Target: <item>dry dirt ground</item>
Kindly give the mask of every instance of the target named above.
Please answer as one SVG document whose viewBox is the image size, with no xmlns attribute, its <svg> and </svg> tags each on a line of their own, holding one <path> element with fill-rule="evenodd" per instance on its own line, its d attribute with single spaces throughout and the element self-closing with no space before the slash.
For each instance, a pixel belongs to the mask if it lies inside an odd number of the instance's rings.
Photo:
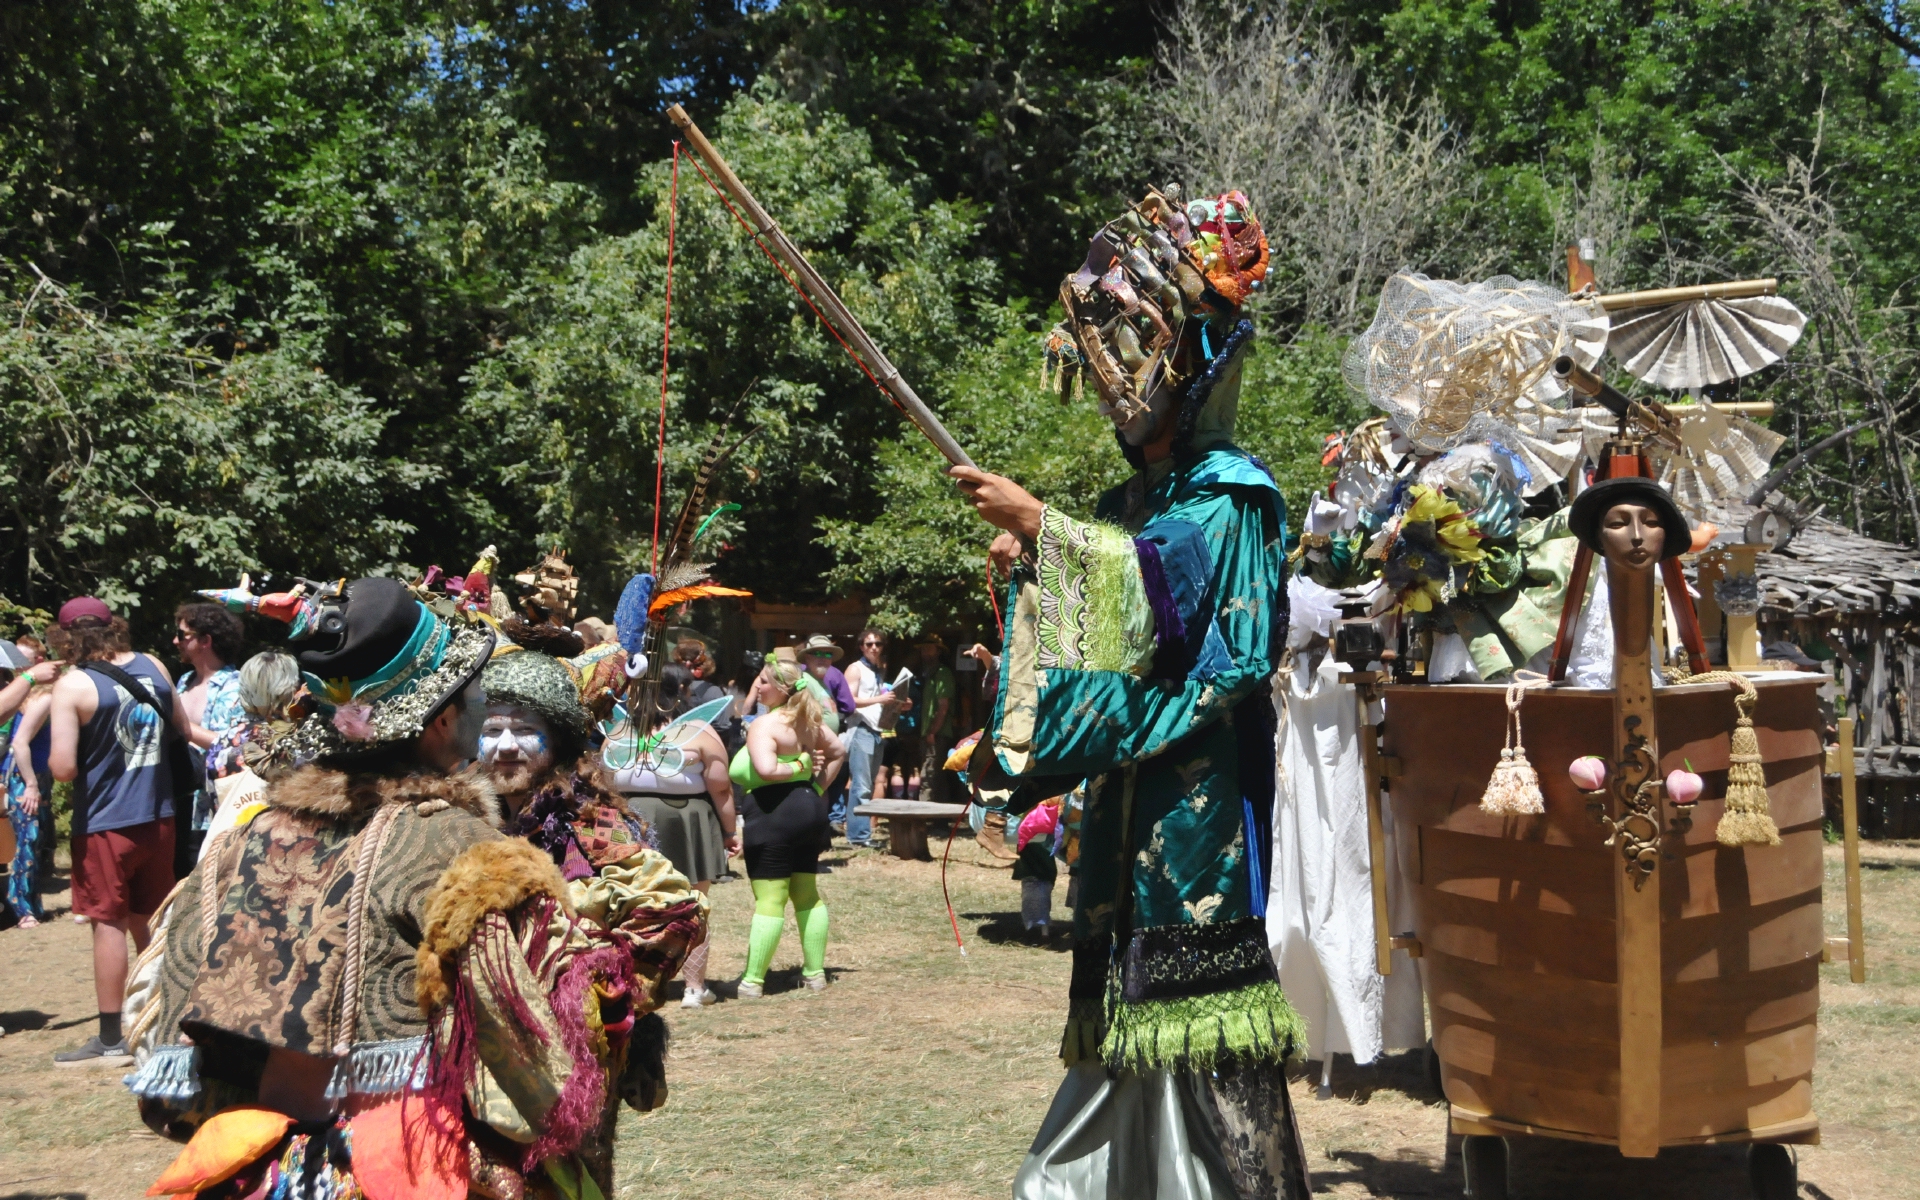
<svg viewBox="0 0 1920 1200">
<path fill-rule="evenodd" d="M 1003 1196 L 1061 1074 L 1054 1056 L 1068 973 L 1064 944 L 1030 947 L 1017 934 L 1018 885 L 971 842 L 958 842 L 948 875 L 968 955 L 956 951 L 941 895 L 939 866 L 843 852 L 821 886 L 833 915 L 832 988 L 818 995 L 797 988 L 798 944 L 790 925 L 764 1000 L 728 1000 L 699 1012 L 670 1008 L 672 1101 L 653 1116 L 622 1115 L 617 1200 L 690 1200 L 694 1197 L 950 1198 Z M 140 1127 L 115 1070 L 55 1070 L 49 1055 L 91 1033 L 93 1007 L 86 930 L 65 919 L 65 895 L 53 898 L 57 920 L 37 930 L 0 932 L 0 1140 L 0 1200 L 57 1197 L 134 1200 L 176 1151 Z M 1843 966 L 1826 968 L 1816 1095 L 1826 1143 L 1799 1151 L 1803 1197 L 1834 1200 L 1920 1196 L 1920 1037 L 1920 846 L 1871 844 L 1866 853 L 1866 906 L 1872 975 L 1866 986 L 1847 983 Z M 1293 1083 L 1317 1192 L 1342 1196 L 1459 1196 L 1458 1160 L 1445 1135 L 1445 1107 L 1425 1084 L 1422 1054 L 1412 1051 L 1365 1069 L 1337 1060 L 1332 1099 L 1315 1099 L 1316 1065 Z M 1516 1197 L 1744 1197 L 1748 1192 L 1739 1150 L 1710 1150 L 1627 1164 L 1611 1151 L 1538 1141 L 1515 1145 L 1512 1184 Z M 741 969 L 751 898 L 744 882 L 716 886 L 714 979 L 733 979 Z M 1828 921 L 1834 933 L 1843 929 L 1838 848 L 1829 848 Z"/>
</svg>

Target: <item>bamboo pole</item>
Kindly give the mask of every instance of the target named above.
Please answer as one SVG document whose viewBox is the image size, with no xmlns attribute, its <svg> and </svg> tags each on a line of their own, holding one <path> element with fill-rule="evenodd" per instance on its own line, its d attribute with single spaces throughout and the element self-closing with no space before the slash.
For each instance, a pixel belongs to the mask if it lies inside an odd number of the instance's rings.
<svg viewBox="0 0 1920 1200">
<path fill-rule="evenodd" d="M 1634 292 L 1600 295 L 1597 300 L 1603 309 L 1609 312 L 1658 307 L 1707 299 L 1733 299 L 1772 295 L 1777 291 L 1777 279 L 1765 278 Z"/>
<path fill-rule="evenodd" d="M 819 306 L 825 318 L 869 365 L 882 387 L 900 405 L 923 435 L 953 464 L 974 467 L 974 463 L 888 359 L 833 290 L 753 196 L 681 106 L 675 104 L 666 113 L 737 204 L 745 211 L 751 228 L 795 274 L 803 290 Z"/>
<path fill-rule="evenodd" d="M 1858 816 L 1857 781 L 1855 770 L 1854 739 L 1855 723 L 1852 717 L 1837 720 L 1837 767 L 1841 780 L 1849 970 L 1850 980 L 1857 984 L 1866 982 L 1866 960 L 1864 951 L 1861 873 Z"/>
</svg>

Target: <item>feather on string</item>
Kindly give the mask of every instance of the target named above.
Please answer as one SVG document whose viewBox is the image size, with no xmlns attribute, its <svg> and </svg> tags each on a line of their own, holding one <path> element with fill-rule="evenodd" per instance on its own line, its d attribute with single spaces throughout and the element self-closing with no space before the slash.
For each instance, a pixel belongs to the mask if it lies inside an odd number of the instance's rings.
<svg viewBox="0 0 1920 1200">
<path fill-rule="evenodd" d="M 707 494 L 720 466 L 748 440 L 760 432 L 761 426 L 755 426 L 728 445 L 729 424 L 739 407 L 758 382 L 757 377 L 741 395 L 727 415 L 709 446 L 691 487 L 682 504 L 664 548 L 661 561 L 670 566 L 685 559 L 691 554 L 696 515 L 704 506 Z"/>
</svg>

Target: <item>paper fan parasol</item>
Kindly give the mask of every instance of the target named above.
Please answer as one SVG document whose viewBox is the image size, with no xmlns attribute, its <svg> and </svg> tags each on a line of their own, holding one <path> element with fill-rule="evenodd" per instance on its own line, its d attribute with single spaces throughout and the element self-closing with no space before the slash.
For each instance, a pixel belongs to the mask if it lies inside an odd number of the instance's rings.
<svg viewBox="0 0 1920 1200">
<path fill-rule="evenodd" d="M 1682 412 L 1679 428 L 1680 448 L 1677 452 L 1656 443 L 1648 445 L 1657 477 L 1669 486 L 1676 504 L 1697 520 L 1708 514 L 1713 500 L 1741 500 L 1767 473 L 1771 459 L 1787 439 L 1745 418 L 1721 411 L 1704 402 Z"/>
<path fill-rule="evenodd" d="M 1743 377 L 1780 360 L 1801 336 L 1807 318 L 1788 300 L 1773 294 L 1738 297 L 1710 297 L 1617 313 L 1606 344 L 1609 351 L 1627 373 L 1655 387 L 1674 389 L 1698 388 Z"/>
</svg>

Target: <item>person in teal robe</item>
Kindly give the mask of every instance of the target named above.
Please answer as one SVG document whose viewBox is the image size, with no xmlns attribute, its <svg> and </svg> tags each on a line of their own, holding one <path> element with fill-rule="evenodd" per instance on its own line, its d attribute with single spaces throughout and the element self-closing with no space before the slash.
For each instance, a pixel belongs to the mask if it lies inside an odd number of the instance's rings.
<svg viewBox="0 0 1920 1200">
<path fill-rule="evenodd" d="M 1049 348 L 1091 377 L 1136 474 L 1103 496 L 1089 521 L 1043 504 L 1008 479 L 961 466 L 951 472 L 983 518 L 1003 529 L 993 553 L 1015 570 L 999 691 L 988 732 L 969 763 L 977 801 L 1015 813 L 1083 782 L 1086 795 L 1064 1060 L 1070 1071 L 1015 1181 L 1015 1200 L 1305 1198 L 1309 1189 L 1283 1068 L 1305 1031 L 1281 991 L 1263 930 L 1274 772 L 1271 685 L 1287 626 L 1285 504 L 1267 468 L 1232 442 L 1243 357 L 1254 328 L 1238 311 L 1247 281 L 1198 270 L 1206 256 L 1185 252 L 1207 225 L 1231 219 L 1224 256 L 1230 264 L 1261 236 L 1243 197 L 1156 206 L 1153 195 L 1133 213 L 1185 213 L 1185 244 L 1170 221 L 1113 222 L 1096 237 L 1087 266 L 1062 289 L 1069 317 Z M 1158 273 L 1182 293 L 1158 311 L 1170 336 L 1151 354 L 1159 364 L 1116 385 L 1112 377 L 1141 347 L 1104 345 L 1129 301 L 1169 293 L 1128 270 L 1131 296 L 1109 285 L 1137 245 L 1156 246 L 1155 231 L 1183 252 Z"/>
</svg>

